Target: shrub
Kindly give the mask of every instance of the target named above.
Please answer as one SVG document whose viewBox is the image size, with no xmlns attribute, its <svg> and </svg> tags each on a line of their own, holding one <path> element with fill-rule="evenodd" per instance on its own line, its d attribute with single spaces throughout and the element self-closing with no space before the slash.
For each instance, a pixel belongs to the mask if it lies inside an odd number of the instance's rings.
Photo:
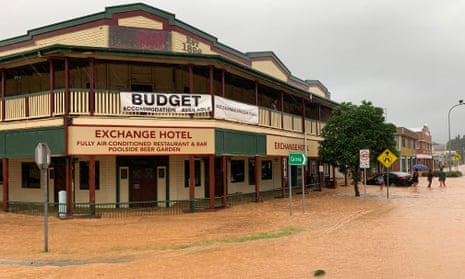
<svg viewBox="0 0 465 279">
<path fill-rule="evenodd" d="M 446 177 L 461 177 L 462 175 L 463 174 L 459 171 L 449 171 L 447 172 L 446 173 Z"/>
</svg>

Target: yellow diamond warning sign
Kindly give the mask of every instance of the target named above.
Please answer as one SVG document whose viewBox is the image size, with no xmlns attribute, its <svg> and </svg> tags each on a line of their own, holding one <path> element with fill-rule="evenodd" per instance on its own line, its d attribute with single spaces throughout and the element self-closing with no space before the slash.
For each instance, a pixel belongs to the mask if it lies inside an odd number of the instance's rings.
<svg viewBox="0 0 465 279">
<path fill-rule="evenodd" d="M 377 158 L 377 160 L 387 168 L 388 168 L 397 160 L 397 156 L 388 149 L 385 149 Z"/>
</svg>

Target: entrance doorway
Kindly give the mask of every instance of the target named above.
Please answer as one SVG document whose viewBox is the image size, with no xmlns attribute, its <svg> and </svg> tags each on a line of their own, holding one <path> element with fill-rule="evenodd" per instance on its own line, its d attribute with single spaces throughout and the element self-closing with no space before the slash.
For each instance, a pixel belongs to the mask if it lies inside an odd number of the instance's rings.
<svg viewBox="0 0 465 279">
<path fill-rule="evenodd" d="M 62 191 L 66 191 L 66 159 L 64 158 L 52 158 L 52 167 L 49 174 L 50 180 L 53 184 L 53 197 L 53 202 L 58 204 L 59 200 L 59 192 Z"/>
<path fill-rule="evenodd" d="M 157 200 L 157 196 L 156 177 L 155 168 L 151 166 L 132 166 L 131 169 L 130 180 L 129 184 L 130 200 L 132 202 L 138 202 L 153 201 Z"/>
</svg>

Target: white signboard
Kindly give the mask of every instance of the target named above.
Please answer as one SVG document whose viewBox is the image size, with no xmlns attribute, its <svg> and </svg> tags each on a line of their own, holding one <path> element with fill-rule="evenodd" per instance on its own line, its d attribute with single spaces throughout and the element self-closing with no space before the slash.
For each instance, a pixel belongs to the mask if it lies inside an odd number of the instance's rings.
<svg viewBox="0 0 465 279">
<path fill-rule="evenodd" d="M 360 168 L 369 168 L 370 166 L 370 153 L 368 149 L 363 149 L 361 150 L 360 151 Z"/>
<path fill-rule="evenodd" d="M 212 112 L 212 99 L 210 95 L 200 94 L 179 94 L 157 93 L 124 92 L 120 92 L 120 96 L 121 108 L 123 112 L 134 112 L 157 113 L 191 113 Z"/>
<path fill-rule="evenodd" d="M 253 124 L 258 124 L 258 107 L 256 106 L 250 105 L 243 103 L 230 100 L 217 96 L 215 96 L 215 113 L 214 117 L 217 119 L 223 119 L 232 121 L 236 121 L 244 123 Z"/>
<path fill-rule="evenodd" d="M 51 162 L 51 152 L 47 144 L 45 143 L 39 143 L 36 148 L 35 151 L 35 160 L 37 165 L 39 169 L 44 170 L 48 168 Z"/>
</svg>

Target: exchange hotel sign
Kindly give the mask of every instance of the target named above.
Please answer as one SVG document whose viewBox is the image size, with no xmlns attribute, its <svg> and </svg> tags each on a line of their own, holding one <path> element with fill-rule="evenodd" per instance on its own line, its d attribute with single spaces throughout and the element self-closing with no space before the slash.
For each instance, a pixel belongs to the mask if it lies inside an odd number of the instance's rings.
<svg viewBox="0 0 465 279">
<path fill-rule="evenodd" d="M 307 147 L 306 145 L 307 150 L 305 150 L 305 144 L 303 139 L 278 136 L 272 135 L 267 135 L 267 155 L 272 156 L 288 156 L 289 153 L 303 153 L 309 157 L 318 157 L 318 148 L 319 144 L 318 141 L 312 140 L 307 139 Z"/>
<path fill-rule="evenodd" d="M 172 155 L 195 154 L 214 154 L 214 130 L 210 128 L 193 128 L 155 127 L 125 127 L 101 126 L 97 127 L 93 126 L 71 126 L 69 129 L 69 141 L 68 150 L 70 155 Z"/>
</svg>

